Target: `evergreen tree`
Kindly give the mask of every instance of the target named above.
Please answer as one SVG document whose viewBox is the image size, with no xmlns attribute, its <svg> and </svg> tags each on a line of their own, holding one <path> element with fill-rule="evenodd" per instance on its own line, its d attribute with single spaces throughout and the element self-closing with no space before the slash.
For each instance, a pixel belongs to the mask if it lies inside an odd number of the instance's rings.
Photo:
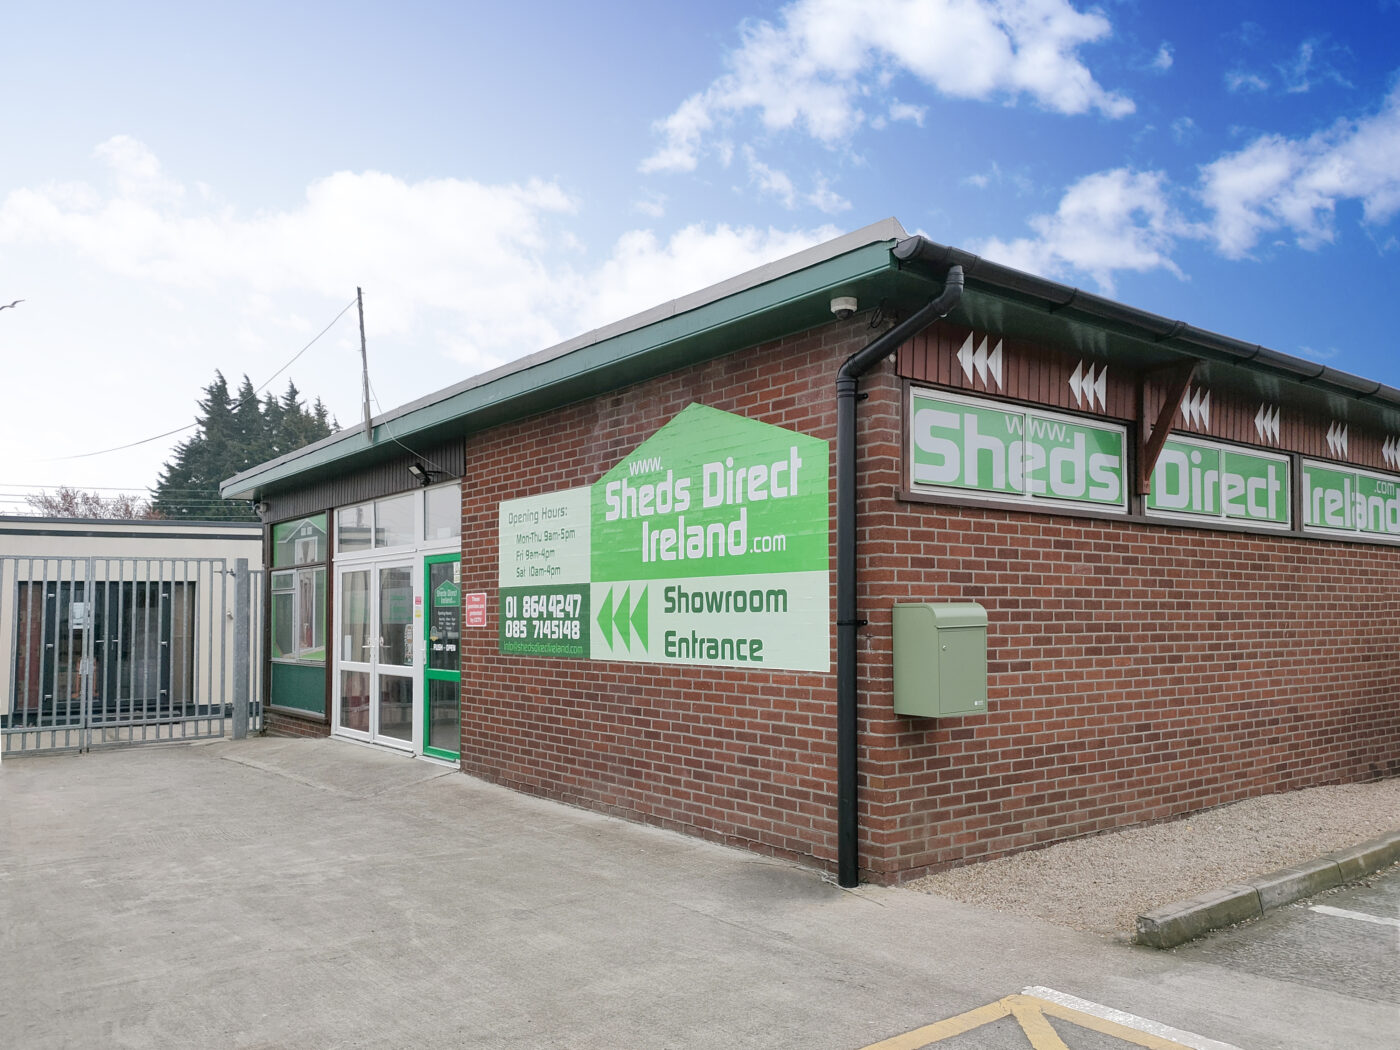
<svg viewBox="0 0 1400 1050">
<path fill-rule="evenodd" d="M 319 400 L 311 412 L 301 406 L 299 392 L 291 382 L 281 400 L 270 394 L 260 400 L 245 375 L 235 397 L 230 396 L 227 381 L 220 371 L 215 378 L 203 391 L 195 435 L 177 445 L 173 458 L 165 464 L 153 494 L 152 510 L 167 519 L 206 520 L 256 520 L 256 514 L 246 502 L 221 500 L 217 491 L 222 480 L 332 434 L 338 427 Z"/>
</svg>

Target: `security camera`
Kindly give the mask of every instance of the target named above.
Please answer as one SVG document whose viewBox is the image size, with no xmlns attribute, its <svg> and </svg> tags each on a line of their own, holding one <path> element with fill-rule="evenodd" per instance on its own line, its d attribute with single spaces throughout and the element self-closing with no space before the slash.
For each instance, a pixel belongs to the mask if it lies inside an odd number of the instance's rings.
<svg viewBox="0 0 1400 1050">
<path fill-rule="evenodd" d="M 850 317 L 857 311 L 858 301 L 855 296 L 839 296 L 831 299 L 830 304 L 830 309 L 837 319 L 844 320 Z"/>
</svg>

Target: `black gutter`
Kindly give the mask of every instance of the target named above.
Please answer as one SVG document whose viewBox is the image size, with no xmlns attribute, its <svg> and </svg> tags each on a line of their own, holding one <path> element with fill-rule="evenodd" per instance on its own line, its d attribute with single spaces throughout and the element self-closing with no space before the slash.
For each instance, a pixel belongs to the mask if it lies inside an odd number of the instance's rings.
<svg viewBox="0 0 1400 1050">
<path fill-rule="evenodd" d="M 970 286 L 1027 300 L 1054 315 L 1074 316 L 1193 357 L 1246 367 L 1280 375 L 1290 380 L 1333 393 L 1400 409 L 1400 389 L 1289 355 L 1140 310 L 1088 292 L 1019 271 L 956 248 L 939 244 L 917 235 L 899 242 L 891 252 L 900 263 L 919 262 L 938 272 L 953 266 L 961 267 Z"/>
<path fill-rule="evenodd" d="M 859 379 L 903 343 L 956 306 L 963 291 L 963 270 L 955 264 L 948 269 L 942 294 L 847 359 L 837 373 L 837 813 L 838 885 L 849 888 L 859 884 L 858 745 L 857 629 L 866 622 L 857 619 L 856 538 L 857 485 L 856 454 L 856 410 Z"/>
</svg>

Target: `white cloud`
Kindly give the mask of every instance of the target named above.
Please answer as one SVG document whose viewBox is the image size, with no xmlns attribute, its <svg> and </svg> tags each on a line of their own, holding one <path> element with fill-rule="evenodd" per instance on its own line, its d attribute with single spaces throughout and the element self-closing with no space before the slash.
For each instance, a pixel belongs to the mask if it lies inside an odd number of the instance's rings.
<svg viewBox="0 0 1400 1050">
<path fill-rule="evenodd" d="M 834 215 L 851 209 L 851 202 L 831 189 L 824 178 L 818 178 L 815 187 L 806 197 L 809 203 L 826 214 Z"/>
<path fill-rule="evenodd" d="M 585 328 L 597 327 L 689 293 L 836 236 L 838 231 L 828 226 L 806 231 L 763 230 L 722 225 L 712 228 L 694 225 L 681 229 L 664 242 L 648 229 L 628 232 L 617 240 L 608 259 L 590 277 L 592 293 L 578 313 Z"/>
<path fill-rule="evenodd" d="M 795 187 L 791 179 L 786 173 L 772 168 L 757 159 L 752 150 L 747 150 L 750 178 L 756 183 L 761 193 L 773 196 L 786 208 L 791 209 L 796 206 L 797 196 Z"/>
<path fill-rule="evenodd" d="M 973 250 L 996 261 L 1045 276 L 1058 277 L 1074 272 L 1087 273 L 1106 294 L 1113 293 L 1113 274 L 1118 271 L 1145 272 L 1162 268 L 1180 277 L 1182 273 L 1169 255 L 1179 237 L 1193 232 L 1171 203 L 1165 177 L 1161 172 L 1134 172 L 1123 168 L 1088 175 L 1068 188 L 1055 213 L 1035 216 L 1029 222 L 1037 237 L 1011 240 L 990 239 Z"/>
<path fill-rule="evenodd" d="M 1172 67 L 1174 60 L 1173 52 L 1171 48 L 1167 43 L 1162 43 L 1150 64 L 1150 68 L 1159 71 L 1164 72 L 1168 70 Z"/>
<path fill-rule="evenodd" d="M 851 209 L 851 203 L 833 190 L 824 176 L 817 176 L 812 190 L 808 192 L 799 192 L 792 178 L 785 172 L 772 167 L 759 160 L 752 147 L 746 147 L 745 152 L 751 182 L 756 185 L 761 193 L 775 197 L 784 208 L 792 210 L 801 205 L 810 205 L 827 214 L 835 214 Z"/>
<path fill-rule="evenodd" d="M 1359 203 L 1363 223 L 1381 251 L 1389 251 L 1396 240 L 1378 237 L 1378 228 L 1400 215 L 1400 88 L 1397 84 L 1376 114 L 1357 120 L 1344 120 L 1306 139 L 1267 134 L 1203 167 L 1193 194 L 1173 189 L 1162 172 L 1137 172 L 1121 168 L 1088 175 L 1069 186 L 1054 213 L 1034 216 L 1028 221 L 1034 235 L 1008 240 L 993 238 L 973 250 L 1015 267 L 1055 277 L 1077 272 L 1089 275 L 1105 292 L 1112 293 L 1115 272 L 1162 270 L 1183 276 L 1171 255 L 1184 240 L 1208 240 L 1225 258 L 1244 258 L 1264 236 L 1290 235 L 1300 247 L 1311 250 L 1334 239 L 1337 207 L 1347 201 Z M 981 188 L 1003 177 L 994 164 L 989 172 L 968 177 L 963 182 Z M 1204 219 L 1182 212 L 1186 204 L 1204 205 Z M 1184 117 L 1172 126 L 1179 135 L 1194 127 Z"/>
<path fill-rule="evenodd" d="M 1220 251 L 1231 259 L 1246 256 L 1264 233 L 1289 230 L 1301 246 L 1309 249 L 1333 240 L 1336 206 L 1347 199 L 1361 202 L 1364 222 L 1380 226 L 1400 212 L 1400 89 L 1397 85 L 1376 115 L 1353 121 L 1343 121 L 1306 139 L 1290 139 L 1275 135 L 1261 136 L 1243 149 L 1214 161 L 1202 170 L 1201 197 L 1212 213 L 1212 232 Z"/>
<path fill-rule="evenodd" d="M 875 123 L 862 106 L 868 101 L 882 100 L 896 72 L 909 75 L 941 94 L 959 98 L 1015 100 L 1025 95 L 1048 110 L 1074 115 L 1092 110 L 1117 118 L 1134 110 L 1130 99 L 1101 87 L 1076 53 L 1081 47 L 1108 37 L 1111 24 L 1101 14 L 1081 12 L 1062 0 L 798 0 L 782 10 L 779 26 L 763 20 L 744 26 L 742 44 L 726 58 L 730 71 L 688 99 L 656 126 L 663 144 L 640 164 L 643 172 L 695 170 L 710 134 L 752 111 L 768 131 L 797 129 L 829 146 L 846 141 L 865 122 Z M 879 106 L 893 119 L 909 119 L 913 114 L 894 101 Z"/>
<path fill-rule="evenodd" d="M 634 210 L 651 218 L 658 219 L 665 215 L 667 199 L 667 195 L 652 191 L 648 191 L 632 204 Z"/>
<path fill-rule="evenodd" d="M 907 121 L 913 123 L 922 129 L 927 111 L 927 107 L 901 102 L 896 100 L 891 102 L 889 109 L 889 119 L 893 121 Z"/>
<path fill-rule="evenodd" d="M 1225 73 L 1225 80 L 1228 90 L 1236 93 L 1244 91 L 1261 92 L 1269 88 L 1269 82 L 1257 74 L 1240 71 L 1233 71 Z"/>
<path fill-rule="evenodd" d="M 0 282 L 28 302 L 5 315 L 6 381 L 0 385 L 0 408 L 9 428 L 0 445 L 14 481 L 77 483 L 81 485 L 151 483 L 170 446 L 163 442 L 114 456 L 45 466 L 45 458 L 123 445 L 188 422 L 199 390 L 219 368 L 234 382 L 246 371 L 256 384 L 270 376 L 364 288 L 371 377 L 380 405 L 389 408 L 599 325 L 609 323 L 834 236 L 837 231 L 690 226 L 668 237 L 645 230 L 629 232 L 591 257 L 570 230 L 576 203 L 565 187 L 544 180 L 492 185 L 461 179 L 405 180 L 381 172 L 340 172 L 312 182 L 299 204 L 280 210 L 245 212 L 169 175 L 152 152 L 131 139 L 117 139 L 99 149 L 100 176 L 81 182 L 21 188 L 0 197 Z M 344 424 L 358 420 L 358 331 L 353 308 L 289 373 L 309 396 L 322 396 Z M 62 391 L 63 412 L 34 391 Z M 840 200 L 820 181 L 808 196 Z"/>
<path fill-rule="evenodd" d="M 1319 83 L 1330 82 L 1346 87 L 1351 86 L 1344 76 L 1327 60 L 1324 53 L 1336 51 L 1319 40 L 1306 40 L 1299 45 L 1297 53 L 1291 61 L 1278 67 L 1285 90 L 1292 94 L 1306 93 Z"/>
<path fill-rule="evenodd" d="M 1190 116 L 1183 116 L 1173 120 L 1170 126 L 1174 140 L 1179 144 L 1183 143 L 1195 135 L 1197 128 L 1195 121 Z"/>
</svg>

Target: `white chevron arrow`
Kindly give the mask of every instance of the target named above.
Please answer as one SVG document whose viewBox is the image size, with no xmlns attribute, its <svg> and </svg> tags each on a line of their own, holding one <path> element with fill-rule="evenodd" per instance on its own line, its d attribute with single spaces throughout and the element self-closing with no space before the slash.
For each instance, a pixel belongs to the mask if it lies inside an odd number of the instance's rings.
<svg viewBox="0 0 1400 1050">
<path fill-rule="evenodd" d="M 1101 411 L 1106 411 L 1106 392 L 1107 366 L 1100 371 L 1095 364 L 1090 363 L 1086 372 L 1082 359 L 1078 364 L 1069 381 L 1070 388 L 1074 394 L 1076 407 L 1084 408 L 1086 400 L 1090 409 L 1096 407 Z"/>
<path fill-rule="evenodd" d="M 988 352 L 987 339 L 984 335 L 973 356 L 973 362 L 978 376 L 985 386 L 987 379 L 987 360 Z"/>
<path fill-rule="evenodd" d="M 969 383 L 972 381 L 973 369 L 973 334 L 969 333 L 956 356 Z"/>
<path fill-rule="evenodd" d="M 1208 429 L 1210 416 L 1210 392 L 1200 388 L 1188 389 L 1182 404 L 1182 414 L 1188 427 L 1195 427 L 1199 429 Z"/>
<path fill-rule="evenodd" d="M 1328 445 L 1334 457 L 1339 458 L 1345 457 L 1349 454 L 1348 447 L 1348 426 L 1333 420 L 1326 434 Z"/>
<path fill-rule="evenodd" d="M 1261 403 L 1254 419 L 1257 432 L 1262 440 L 1277 443 L 1280 435 L 1280 410 L 1278 406 Z"/>
<path fill-rule="evenodd" d="M 1003 341 L 999 339 L 987 359 L 988 367 L 996 383 L 998 389 L 1002 388 L 1002 375 Z"/>
<path fill-rule="evenodd" d="M 1382 450 L 1384 459 L 1387 465 L 1393 468 L 1400 467 L 1400 442 L 1393 436 L 1388 435 L 1383 443 Z"/>
</svg>

